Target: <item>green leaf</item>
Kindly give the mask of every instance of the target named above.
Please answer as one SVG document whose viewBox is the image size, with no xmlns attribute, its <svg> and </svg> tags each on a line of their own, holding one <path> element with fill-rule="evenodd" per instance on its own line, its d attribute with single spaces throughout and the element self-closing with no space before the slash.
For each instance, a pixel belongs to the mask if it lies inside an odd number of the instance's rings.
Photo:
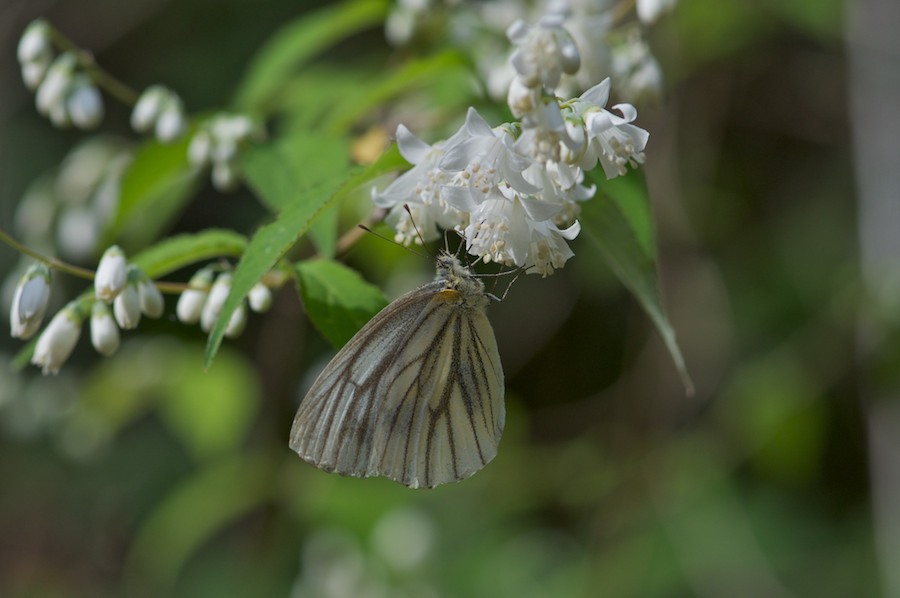
<svg viewBox="0 0 900 598">
<path fill-rule="evenodd" d="M 308 131 L 321 128 L 332 116 L 337 98 L 358 97 L 367 92 L 372 69 L 360 68 L 353 65 L 343 65 L 339 70 L 329 65 L 310 65 L 292 79 L 284 84 L 284 88 L 273 111 L 284 115 L 282 131 L 289 133 L 293 131 Z"/>
<path fill-rule="evenodd" d="M 622 183 L 610 185 L 610 181 L 600 182 L 600 192 L 597 197 L 583 204 L 582 221 L 584 234 L 600 252 L 622 283 L 631 291 L 648 314 L 659 332 L 672 358 L 688 394 L 693 394 L 694 388 L 675 337 L 675 333 L 666 315 L 659 288 L 655 254 L 652 241 L 652 224 L 647 196 L 637 185 Z M 643 208 L 628 204 L 640 202 Z"/>
<path fill-rule="evenodd" d="M 344 141 L 333 136 L 299 133 L 282 139 L 275 143 L 250 147 L 242 158 L 241 165 L 247 183 L 261 201 L 277 211 L 298 203 L 304 203 L 310 194 L 316 194 L 321 188 L 329 186 L 333 189 L 335 177 L 344 175 L 347 171 L 347 150 Z"/>
<path fill-rule="evenodd" d="M 209 229 L 198 233 L 186 234 L 170 237 L 134 256 L 130 261 L 138 266 L 151 278 L 157 278 L 188 265 L 209 259 L 224 256 L 241 256 L 247 245 L 246 237 L 228 230 Z"/>
<path fill-rule="evenodd" d="M 211 363 L 221 342 L 223 333 L 231 314 L 258 280 L 271 269 L 284 254 L 309 228 L 321 212 L 341 201 L 358 190 L 360 186 L 383 174 L 408 165 L 394 145 L 374 163 L 362 171 L 345 179 L 341 184 L 338 176 L 325 180 L 319 180 L 315 188 L 306 193 L 296 187 L 284 186 L 292 173 L 298 172 L 280 159 L 262 160 L 245 172 L 251 187 L 257 189 L 262 193 L 272 193 L 270 204 L 287 202 L 287 196 L 274 197 L 274 194 L 289 194 L 304 200 L 289 203 L 275 221 L 260 229 L 251 241 L 234 274 L 231 291 L 208 341 L 206 356 L 206 368 Z M 279 168 L 288 168 L 289 172 L 277 172 Z"/>
<path fill-rule="evenodd" d="M 117 213 L 104 235 L 107 245 L 118 238 L 128 252 L 142 247 L 156 239 L 192 195 L 199 180 L 198 170 L 190 166 L 187 160 L 188 135 L 181 140 L 171 144 L 163 144 L 153 140 L 147 142 L 140 148 L 123 176 Z"/>
<path fill-rule="evenodd" d="M 350 0 L 330 5 L 315 12 L 306 14 L 285 26 L 259 52 L 253 59 L 236 98 L 236 107 L 241 110 L 264 110 L 291 77 L 294 72 L 311 58 L 346 37 L 381 23 L 386 13 L 388 3 L 384 0 Z"/>
<path fill-rule="evenodd" d="M 232 313 L 244 299 L 250 290 L 307 231 L 321 212 L 335 201 L 335 191 L 346 177 L 347 165 L 342 153 L 334 148 L 342 147 L 342 141 L 328 138 L 315 138 L 311 141 L 291 138 L 277 144 L 258 148 L 246 162 L 245 174 L 248 184 L 270 204 L 284 208 L 274 221 L 258 230 L 251 240 L 233 275 L 232 286 L 217 322 L 209 336 L 205 366 L 209 367 L 221 342 L 223 333 Z M 316 147 L 320 150 L 320 156 L 313 156 Z"/>
<path fill-rule="evenodd" d="M 239 455 L 202 470 L 188 479 L 167 496 L 139 530 L 125 565 L 126 585 L 134 594 L 169 595 L 180 571 L 188 560 L 201 546 L 224 528 L 271 498 L 273 478 L 278 461 L 267 455 Z"/>
<path fill-rule="evenodd" d="M 330 258 L 334 257 L 337 243 L 338 209 L 338 205 L 331 205 L 321 213 L 311 227 L 309 233 L 311 238 L 319 253 L 323 257 Z"/>
<path fill-rule="evenodd" d="M 358 273 L 339 263 L 331 260 L 309 260 L 297 264 L 299 290 L 307 313 L 313 323 L 334 347 L 341 347 L 367 322 L 388 304 L 379 288 L 367 282 Z"/>
<path fill-rule="evenodd" d="M 643 176 L 639 171 L 631 170 L 627 174 L 608 180 L 594 181 L 603 194 L 615 201 L 623 215 L 627 220 L 643 250 L 646 255 L 655 261 L 656 249 L 655 244 L 653 218 Z"/>
</svg>

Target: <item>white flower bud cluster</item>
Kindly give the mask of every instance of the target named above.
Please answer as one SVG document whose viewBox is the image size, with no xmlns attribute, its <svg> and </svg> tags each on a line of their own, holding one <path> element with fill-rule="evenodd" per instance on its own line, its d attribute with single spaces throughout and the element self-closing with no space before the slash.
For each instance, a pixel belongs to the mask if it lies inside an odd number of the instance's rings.
<svg viewBox="0 0 900 598">
<path fill-rule="evenodd" d="M 190 163 L 199 168 L 212 166 L 212 184 L 221 191 L 235 190 L 239 182 L 239 173 L 238 160 L 241 151 L 248 141 L 262 137 L 262 130 L 246 115 L 220 113 L 204 122 L 193 138 L 188 149 L 188 156 Z"/>
<path fill-rule="evenodd" d="M 426 241 L 438 238 L 438 228 L 454 229 L 464 237 L 467 251 L 485 261 L 524 268 L 545 276 L 564 265 L 573 254 L 567 243 L 580 233 L 578 202 L 593 198 L 596 188 L 583 185 L 585 173 L 601 164 L 608 179 L 625 174 L 627 166 L 635 167 L 644 162 L 644 149 L 650 134 L 632 124 L 638 114 L 631 104 L 616 104 L 611 112 L 606 109 L 610 85 L 608 78 L 576 98 L 565 100 L 555 95 L 563 75 L 575 75 L 581 62 L 578 49 L 559 14 L 549 14 L 532 27 L 519 20 L 508 28 L 508 37 L 517 47 L 509 61 L 516 73 L 507 93 L 510 110 L 522 120 L 493 128 L 471 107 L 464 125 L 449 139 L 429 146 L 400 125 L 397 131 L 397 144 L 402 156 L 414 166 L 381 192 L 372 192 L 376 205 L 389 210 L 387 221 L 397 230 L 397 241 L 406 244 L 418 240 L 413 221 Z"/>
<path fill-rule="evenodd" d="M 655 61 L 652 57 L 639 69 L 620 70 L 614 62 L 616 54 L 626 50 L 623 45 L 638 45 L 633 35 L 622 33 L 649 27 L 676 4 L 676 0 L 639 0 L 632 2 L 633 16 L 622 14 L 627 3 L 610 0 L 536 0 L 532 2 L 458 2 L 451 0 L 400 0 L 392 3 L 385 24 L 385 36 L 390 44 L 401 46 L 436 38 L 434 29 L 441 26 L 462 50 L 468 51 L 481 75 L 487 94 L 496 101 L 503 101 L 517 73 L 512 64 L 501 57 L 506 35 L 512 33 L 517 41 L 533 36 L 535 44 L 523 44 L 515 59 L 521 70 L 530 73 L 525 77 L 550 76 L 543 84 L 553 87 L 564 97 L 576 96 L 611 74 L 618 96 L 632 103 L 657 94 L 661 85 L 653 69 Z M 573 72 L 565 68 L 571 40 L 577 48 L 582 66 Z M 519 18 L 538 22 L 538 26 L 509 30 Z M 567 36 L 557 37 L 553 30 L 559 26 L 566 30 Z M 562 73 L 559 85 L 551 84 L 558 70 Z M 543 45 L 539 52 L 531 54 L 530 49 Z"/>
<path fill-rule="evenodd" d="M 207 267 L 196 272 L 188 283 L 188 288 L 180 295 L 176 308 L 176 314 L 183 323 L 190 324 L 199 323 L 202 330 L 207 333 L 211 331 L 220 315 L 225 302 L 231 290 L 232 276 L 231 272 L 222 272 L 217 275 L 212 268 Z M 238 337 L 246 327 L 248 303 L 251 310 L 260 313 L 267 311 L 272 306 L 272 291 L 260 281 L 251 289 L 247 300 L 243 301 L 232 313 L 224 333 L 229 338 Z"/>
<path fill-rule="evenodd" d="M 149 87 L 142 93 L 132 111 L 130 119 L 131 125 L 136 132 L 143 133 L 152 129 L 157 140 L 163 143 L 173 142 L 183 136 L 187 129 L 187 120 L 183 101 L 175 92 L 162 85 L 154 85 Z"/>
<path fill-rule="evenodd" d="M 132 329 L 138 327 L 142 314 L 154 318 L 160 317 L 164 310 L 164 299 L 156 285 L 136 266 L 128 263 L 124 252 L 117 246 L 111 246 L 102 256 L 95 275 L 93 297 L 86 295 L 72 301 L 55 315 L 38 339 L 31 362 L 43 368 L 43 374 L 56 373 L 71 354 L 78 340 L 82 322 L 90 316 L 92 344 L 99 353 L 110 357 L 117 349 L 120 342 L 119 329 Z M 27 339 L 34 335 L 40 327 L 49 299 L 50 270 L 45 264 L 38 264 L 31 267 L 21 279 L 15 290 L 10 316 L 12 337 Z"/>
<path fill-rule="evenodd" d="M 96 302 L 92 310 L 91 324 L 92 328 L 92 342 L 100 354 L 111 355 L 118 348 L 119 339 L 118 328 L 129 330 L 137 328 L 143 315 L 153 318 L 159 318 L 164 312 L 164 299 L 159 289 L 137 266 L 128 263 L 124 252 L 117 246 L 112 246 L 106 250 L 101 259 L 96 272 L 94 284 Z M 106 306 L 97 307 L 100 302 Z M 111 314 L 109 304 L 113 304 Z"/>
<path fill-rule="evenodd" d="M 36 105 L 38 112 L 49 118 L 56 127 L 65 128 L 72 126 L 86 130 L 95 128 L 102 120 L 105 112 L 102 96 L 90 77 L 80 66 L 75 55 L 68 51 L 55 56 L 52 40 L 52 30 L 46 22 L 40 19 L 31 23 L 26 29 L 19 42 L 17 54 L 22 71 L 23 81 L 28 88 L 36 91 Z"/>
</svg>

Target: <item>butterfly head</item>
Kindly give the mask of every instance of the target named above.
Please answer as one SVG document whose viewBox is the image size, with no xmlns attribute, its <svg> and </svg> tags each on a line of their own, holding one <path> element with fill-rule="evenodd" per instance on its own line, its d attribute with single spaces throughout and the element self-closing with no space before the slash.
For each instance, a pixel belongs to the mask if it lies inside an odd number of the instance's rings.
<svg viewBox="0 0 900 598">
<path fill-rule="evenodd" d="M 447 252 L 441 252 L 437 259 L 437 273 L 436 280 L 444 283 L 446 289 L 456 291 L 460 295 L 462 303 L 481 306 L 485 305 L 487 301 L 483 282 L 472 273 L 467 266 L 463 265 L 457 257 Z"/>
</svg>

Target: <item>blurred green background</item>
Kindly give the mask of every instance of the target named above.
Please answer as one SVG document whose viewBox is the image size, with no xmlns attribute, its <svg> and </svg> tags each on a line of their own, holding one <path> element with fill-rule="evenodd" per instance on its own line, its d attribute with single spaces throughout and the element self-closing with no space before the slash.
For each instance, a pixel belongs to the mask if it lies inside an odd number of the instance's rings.
<svg viewBox="0 0 900 598">
<path fill-rule="evenodd" d="M 58 377 L 42 378 L 35 368 L 0 370 L 0 596 L 516 596 L 900 596 L 891 574 L 891 487 L 900 455 L 873 450 L 876 399 L 896 389 L 897 342 L 881 319 L 869 319 L 861 281 L 846 32 L 853 9 L 838 1 L 681 0 L 674 13 L 652 29 L 649 39 L 662 64 L 668 87 L 663 102 L 640 107 L 638 123 L 651 132 L 645 171 L 655 213 L 663 294 L 698 392 L 687 398 L 670 359 L 646 315 L 585 242 L 577 241 L 568 267 L 551 278 L 525 277 L 491 313 L 507 375 L 508 419 L 498 458 L 472 479 L 430 491 L 413 491 L 383 479 L 355 480 L 318 472 L 286 447 L 293 414 L 314 373 L 330 355 L 328 345 L 308 323 L 292 286 L 281 289 L 272 313 L 252 317 L 247 333 L 225 345 L 210 371 L 202 372 L 204 335 L 171 319 L 143 324 L 112 359 L 99 359 L 83 341 Z M 29 20 L 43 15 L 135 89 L 160 81 L 179 91 L 192 112 L 225 105 L 253 53 L 284 23 L 308 9 L 307 2 L 234 0 L 44 1 L 5 0 L 0 12 L 0 226 L 11 231 L 17 203 L 33 180 L 55 167 L 84 134 L 57 130 L 36 114 L 14 58 L 18 37 Z M 206 185 L 173 230 L 223 226 L 250 232 L 264 214 L 247 190 L 223 197 Z M 390 272 L 417 269 L 417 260 L 378 239 L 364 238 L 347 259 L 392 294 L 412 288 L 416 280 L 389 280 Z M 363 53 L 383 60 L 390 53 L 377 29 L 328 53 L 323 79 Z M 104 130 L 128 137 L 126 109 L 110 104 Z M 0 340 L 0 362 L 9 363 L 21 344 Z M 77 293 L 79 281 L 61 280 L 53 297 Z M 0 268 L 6 273 L 18 259 L 11 249 L 1 249 Z"/>
</svg>

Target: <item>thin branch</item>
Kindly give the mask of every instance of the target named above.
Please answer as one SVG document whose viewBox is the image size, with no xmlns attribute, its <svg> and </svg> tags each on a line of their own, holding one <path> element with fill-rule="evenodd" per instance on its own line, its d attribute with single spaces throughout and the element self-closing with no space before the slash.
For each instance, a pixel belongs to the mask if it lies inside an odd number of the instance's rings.
<svg viewBox="0 0 900 598">
<path fill-rule="evenodd" d="M 95 275 L 95 271 L 73 265 L 53 257 L 46 256 L 35 250 L 21 243 L 8 234 L 4 230 L 0 229 L 0 240 L 20 252 L 48 265 L 52 269 L 63 271 L 77 277 L 92 281 Z"/>
<path fill-rule="evenodd" d="M 109 94 L 127 105 L 132 106 L 136 104 L 140 94 L 120 81 L 114 76 L 99 65 L 92 53 L 77 46 L 55 28 L 51 26 L 52 37 L 54 42 L 62 49 L 71 53 L 75 56 L 79 64 L 89 75 L 98 86 L 106 90 Z"/>
</svg>

